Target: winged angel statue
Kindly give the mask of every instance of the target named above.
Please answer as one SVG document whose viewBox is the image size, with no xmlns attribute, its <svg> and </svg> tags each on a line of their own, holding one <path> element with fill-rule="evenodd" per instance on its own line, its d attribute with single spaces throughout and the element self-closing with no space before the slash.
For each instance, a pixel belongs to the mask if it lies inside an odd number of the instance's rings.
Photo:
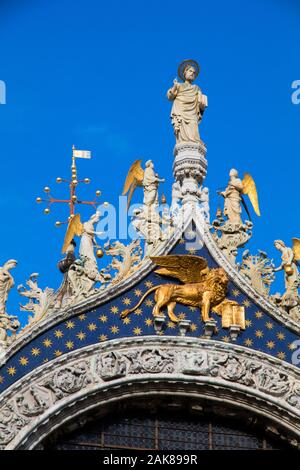
<svg viewBox="0 0 300 470">
<path fill-rule="evenodd" d="M 62 251 L 64 253 L 66 252 L 73 239 L 75 235 L 81 237 L 79 252 L 80 257 L 84 258 L 89 262 L 90 266 L 98 271 L 97 262 L 95 257 L 94 250 L 97 245 L 95 238 L 98 232 L 94 231 L 94 225 L 99 221 L 100 217 L 100 212 L 96 211 L 86 223 L 82 223 L 80 218 L 80 214 L 76 214 L 71 220 L 68 227 L 65 238 Z"/>
<path fill-rule="evenodd" d="M 227 216 L 229 223 L 242 225 L 241 214 L 242 210 L 241 205 L 242 203 L 251 221 L 250 214 L 243 197 L 244 194 L 248 196 L 256 214 L 260 217 L 260 212 L 257 192 L 256 185 L 252 177 L 249 173 L 245 173 L 243 180 L 239 179 L 237 170 L 232 169 L 229 175 L 230 177 L 227 188 L 222 192 L 218 193 L 223 196 L 225 200 L 224 205 L 224 215 Z"/>
<path fill-rule="evenodd" d="M 79 214 L 74 215 L 70 221 L 68 227 L 65 237 L 62 252 L 67 254 L 70 249 L 74 237 L 77 236 L 81 237 L 79 249 L 80 259 L 75 259 L 69 267 L 65 275 L 64 281 L 58 293 L 59 300 L 62 301 L 62 298 L 70 292 L 71 297 L 75 296 L 77 298 L 90 292 L 96 282 L 104 283 L 111 277 L 103 274 L 99 271 L 95 255 L 95 248 L 98 247 L 97 256 L 100 257 L 104 254 L 98 246 L 95 237 L 98 233 L 94 229 L 94 225 L 100 220 L 100 212 L 95 212 L 85 224 L 81 222 Z"/>
<path fill-rule="evenodd" d="M 158 176 L 154 171 L 154 166 L 152 161 L 150 160 L 147 161 L 145 171 L 141 166 L 142 160 L 136 160 L 131 166 L 127 175 L 124 186 L 122 195 L 126 195 L 128 192 L 128 199 L 127 208 L 129 207 L 132 199 L 133 194 L 137 187 L 144 187 L 144 199 L 143 204 L 147 207 L 155 205 L 158 205 L 158 187 L 160 182 L 164 182 L 165 180 L 158 177 Z"/>
<path fill-rule="evenodd" d="M 137 233 L 145 240 L 145 255 L 148 256 L 154 253 L 161 241 L 163 241 L 167 235 L 169 225 L 169 214 L 165 212 L 160 217 L 159 206 L 159 201 L 158 192 L 159 184 L 166 180 L 160 178 L 154 170 L 154 163 L 150 160 L 146 161 L 145 170 L 141 167 L 141 160 L 136 160 L 131 166 L 127 175 L 124 186 L 122 195 L 128 194 L 127 210 L 129 208 L 134 192 L 138 187 L 142 187 L 144 193 L 143 202 L 143 206 L 135 209 L 132 218 L 132 225 Z M 162 231 L 162 227 L 166 221 L 167 224 Z"/>
<path fill-rule="evenodd" d="M 227 186 L 224 191 L 220 191 L 217 193 L 224 197 L 224 208 L 223 212 L 218 208 L 217 216 L 212 225 L 215 230 L 214 237 L 220 248 L 233 265 L 235 263 L 238 252 L 238 248 L 245 246 L 246 242 L 251 238 L 253 224 L 251 220 L 251 216 L 243 196 L 247 194 L 256 214 L 260 217 L 260 212 L 256 185 L 252 177 L 249 173 L 245 174 L 243 180 L 239 178 L 237 170 L 231 169 L 229 174 L 230 178 Z M 243 204 L 249 218 L 244 224 L 241 217 L 242 209 Z"/>
<path fill-rule="evenodd" d="M 201 310 L 201 317 L 204 322 L 212 321 L 209 315 L 211 310 L 223 317 L 223 313 L 229 308 L 233 317 L 235 313 L 239 314 L 239 318 L 231 318 L 231 324 L 239 324 L 243 330 L 245 327 L 244 312 L 244 308 L 239 306 L 237 302 L 226 299 L 228 284 L 228 278 L 226 272 L 221 268 L 216 268 L 210 269 L 205 259 L 199 256 L 189 255 L 169 255 L 165 256 L 151 257 L 152 261 L 161 267 L 155 272 L 161 275 L 174 278 L 183 284 L 170 284 L 168 283 L 155 286 L 149 289 L 140 300 L 136 306 L 121 312 L 121 317 L 124 318 L 138 308 L 149 294 L 155 291 L 155 305 L 153 309 L 153 317 L 161 316 L 161 309 L 167 308 L 168 315 L 171 321 L 177 323 L 180 319 L 173 313 L 177 303 L 190 306 L 197 307 Z"/>
<path fill-rule="evenodd" d="M 143 167 L 142 169 L 141 164 L 142 160 L 136 160 L 131 166 L 128 172 L 125 182 L 122 195 L 124 196 L 128 193 L 127 209 L 129 207 L 132 199 L 132 197 L 136 189 L 143 186 L 144 172 Z"/>
</svg>

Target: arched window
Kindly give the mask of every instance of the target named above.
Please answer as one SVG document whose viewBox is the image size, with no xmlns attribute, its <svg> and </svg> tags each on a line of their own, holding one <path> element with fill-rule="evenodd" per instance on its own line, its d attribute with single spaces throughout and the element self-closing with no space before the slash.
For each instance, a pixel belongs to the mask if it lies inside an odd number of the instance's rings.
<svg viewBox="0 0 300 470">
<path fill-rule="evenodd" d="M 121 415 L 110 415 L 87 424 L 73 432 L 50 438 L 44 444 L 44 449 L 59 450 L 89 450 L 106 449 L 111 450 L 115 449 L 176 450 L 221 450 L 282 449 L 285 444 L 278 441 L 274 442 L 257 429 L 242 426 L 237 420 L 219 418 L 215 416 L 195 416 L 180 412 L 173 413 L 163 410 L 154 414 L 146 411 L 141 412 L 129 411 Z"/>
</svg>

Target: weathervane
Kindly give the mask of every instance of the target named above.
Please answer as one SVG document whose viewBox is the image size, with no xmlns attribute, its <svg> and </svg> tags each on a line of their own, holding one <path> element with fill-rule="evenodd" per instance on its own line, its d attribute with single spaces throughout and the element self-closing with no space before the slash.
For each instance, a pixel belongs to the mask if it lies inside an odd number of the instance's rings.
<svg viewBox="0 0 300 470">
<path fill-rule="evenodd" d="M 72 151 L 71 179 L 72 180 L 65 179 L 58 177 L 56 180 L 57 183 L 68 183 L 70 190 L 70 195 L 69 199 L 58 199 L 53 197 L 50 193 L 50 187 L 46 186 L 44 189 L 44 191 L 48 196 L 47 200 L 40 197 L 39 196 L 36 200 L 37 203 L 47 202 L 47 206 L 44 210 L 45 215 L 50 213 L 50 206 L 54 203 L 64 203 L 69 205 L 70 213 L 68 220 L 63 222 L 58 221 L 54 224 L 58 227 L 69 222 L 70 219 L 74 217 L 76 204 L 85 205 L 90 205 L 97 209 L 98 202 L 97 198 L 102 195 L 100 190 L 96 190 L 96 198 L 92 201 L 79 200 L 76 193 L 77 186 L 81 183 L 90 184 L 90 178 L 84 178 L 83 180 L 79 180 L 77 176 L 76 158 L 91 159 L 91 152 L 83 150 L 76 150 L 73 144 Z"/>
</svg>

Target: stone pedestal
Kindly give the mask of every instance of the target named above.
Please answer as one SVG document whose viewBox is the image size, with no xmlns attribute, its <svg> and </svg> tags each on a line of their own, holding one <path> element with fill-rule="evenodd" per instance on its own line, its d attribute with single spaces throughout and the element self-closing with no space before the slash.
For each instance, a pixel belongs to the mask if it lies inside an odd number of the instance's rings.
<svg viewBox="0 0 300 470">
<path fill-rule="evenodd" d="M 204 335 L 206 339 L 210 339 L 216 331 L 217 323 L 215 320 L 209 320 L 211 321 L 206 321 L 204 324 Z"/>
<path fill-rule="evenodd" d="M 166 317 L 163 315 L 159 316 L 155 316 L 154 319 L 154 328 L 156 332 L 156 333 L 160 333 L 162 331 L 165 324 Z"/>
<path fill-rule="evenodd" d="M 175 145 L 174 152 L 174 156 L 175 158 L 173 166 L 174 179 L 180 183 L 183 206 L 187 204 L 199 202 L 200 188 L 206 175 L 207 171 L 206 148 L 203 142 L 199 143 L 188 142 Z"/>
<path fill-rule="evenodd" d="M 182 320 L 178 323 L 179 331 L 180 336 L 186 336 L 186 333 L 190 330 L 191 322 L 190 320 Z"/>
<path fill-rule="evenodd" d="M 234 341 L 236 341 L 239 334 L 241 330 L 241 327 L 238 325 L 231 325 L 230 328 L 229 332 L 231 340 Z"/>
</svg>

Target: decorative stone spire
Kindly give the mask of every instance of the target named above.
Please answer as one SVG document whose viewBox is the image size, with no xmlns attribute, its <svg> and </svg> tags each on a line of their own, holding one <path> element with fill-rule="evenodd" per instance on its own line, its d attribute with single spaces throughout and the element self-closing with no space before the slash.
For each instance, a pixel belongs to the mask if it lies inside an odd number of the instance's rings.
<svg viewBox="0 0 300 470">
<path fill-rule="evenodd" d="M 176 144 L 174 151 L 174 156 L 175 158 L 173 166 L 173 172 L 175 180 L 179 182 L 181 187 L 182 201 L 183 205 L 190 203 L 196 203 L 200 201 L 201 189 L 200 189 L 207 173 L 206 148 L 203 142 L 195 143 L 188 142 L 184 143 Z"/>
</svg>

